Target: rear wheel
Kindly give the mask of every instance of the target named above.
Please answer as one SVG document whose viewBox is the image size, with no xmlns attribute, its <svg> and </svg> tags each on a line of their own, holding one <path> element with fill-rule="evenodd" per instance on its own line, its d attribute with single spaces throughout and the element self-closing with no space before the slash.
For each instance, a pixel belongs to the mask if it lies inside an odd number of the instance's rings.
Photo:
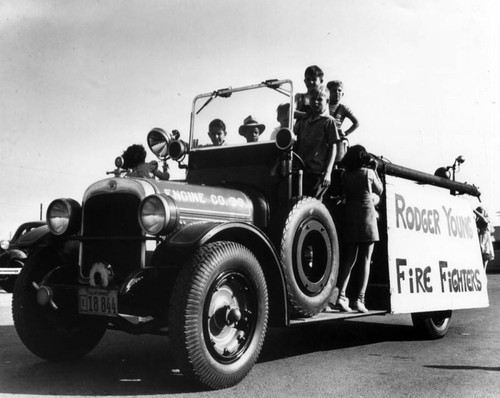
<svg viewBox="0 0 500 398">
<path fill-rule="evenodd" d="M 183 267 L 174 287 L 169 312 L 169 331 L 174 355 L 183 374 L 199 383 L 214 389 L 226 388 L 235 385 L 245 377 L 254 365 L 260 352 L 266 334 L 268 314 L 268 295 L 264 275 L 256 258 L 245 246 L 231 242 L 217 242 L 204 245 L 196 251 L 190 261 Z"/>
<path fill-rule="evenodd" d="M 280 245 L 280 256 L 282 261 L 292 315 L 301 316 L 313 316 L 325 308 L 333 292 L 337 280 L 339 265 L 339 258 L 338 239 L 334 223 L 326 207 L 316 199 L 308 197 L 304 197 L 295 200 L 285 222 Z"/>
<path fill-rule="evenodd" d="M 412 313 L 411 315 L 413 324 L 416 330 L 424 337 L 430 339 L 438 339 L 444 337 L 450 327 L 452 311 L 447 309 L 447 311 L 443 311 L 420 313 Z"/>
<path fill-rule="evenodd" d="M 74 359 L 83 356 L 89 352 L 98 344 L 105 332 L 105 326 L 103 322 L 91 319 L 84 319 L 78 315 L 76 308 L 76 300 L 60 300 L 60 306 L 56 310 L 49 305 L 41 306 L 37 300 L 37 291 L 33 284 L 39 285 L 44 277 L 51 271 L 61 265 L 58 255 L 49 248 L 45 248 L 35 253 L 28 258 L 19 276 L 14 289 L 12 305 L 14 324 L 19 337 L 27 348 L 36 355 L 44 359 L 54 361 Z"/>
</svg>

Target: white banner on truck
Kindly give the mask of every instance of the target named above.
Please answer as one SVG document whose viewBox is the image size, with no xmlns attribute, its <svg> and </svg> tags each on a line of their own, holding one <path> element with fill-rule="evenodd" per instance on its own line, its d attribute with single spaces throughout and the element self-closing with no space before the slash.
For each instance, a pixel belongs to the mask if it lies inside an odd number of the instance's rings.
<svg viewBox="0 0 500 398">
<path fill-rule="evenodd" d="M 391 313 L 403 313 L 479 307 L 488 307 L 487 282 L 482 260 L 475 221 L 471 205 L 463 197 L 450 195 L 448 190 L 418 183 L 386 175 L 387 219 L 389 274 L 391 290 Z"/>
</svg>

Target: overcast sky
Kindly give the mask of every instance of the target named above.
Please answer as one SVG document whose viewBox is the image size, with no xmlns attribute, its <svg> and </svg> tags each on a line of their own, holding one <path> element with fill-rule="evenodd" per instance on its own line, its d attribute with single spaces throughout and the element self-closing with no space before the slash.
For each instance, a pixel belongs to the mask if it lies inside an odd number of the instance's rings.
<svg viewBox="0 0 500 398">
<path fill-rule="evenodd" d="M 458 154 L 467 158 L 456 178 L 480 186 L 484 203 L 492 214 L 500 209 L 500 190 L 497 184 L 500 119 L 499 105 L 500 81 L 500 4 L 496 1 L 450 0 L 446 1 L 334 0 L 247 0 L 51 1 L 0 0 L 0 162 L 2 182 L 0 200 L 0 238 L 8 237 L 21 222 L 39 218 L 40 203 L 45 208 L 56 197 L 70 197 L 81 201 L 85 188 L 114 168 L 114 158 L 132 143 L 146 144 L 146 134 L 152 127 L 179 129 L 187 139 L 192 98 L 198 94 L 229 86 L 249 85 L 273 78 L 291 78 L 297 91 L 304 92 L 303 71 L 308 65 L 317 64 L 324 70 L 326 80 L 341 79 L 345 85 L 344 103 L 351 107 L 362 124 L 352 137 L 351 143 L 362 143 L 370 151 L 401 165 L 432 173 L 439 166 L 452 164 Z"/>
</svg>

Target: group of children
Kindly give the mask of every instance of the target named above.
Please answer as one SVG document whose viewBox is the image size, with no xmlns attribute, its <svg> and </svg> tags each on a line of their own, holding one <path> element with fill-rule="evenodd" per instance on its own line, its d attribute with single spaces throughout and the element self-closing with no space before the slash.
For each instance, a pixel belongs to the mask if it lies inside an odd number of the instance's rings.
<svg viewBox="0 0 500 398">
<path fill-rule="evenodd" d="M 260 124 L 253 116 L 249 115 L 249 116 L 245 118 L 243 124 L 239 128 L 239 134 L 244 137 L 245 137 L 248 143 L 257 142 L 260 136 L 266 128 L 264 124 Z M 209 123 L 208 130 L 208 135 L 212 143 L 212 146 L 221 146 L 225 145 L 225 139 L 227 134 L 226 127 L 225 123 L 220 119 L 214 119 Z"/>
<path fill-rule="evenodd" d="M 342 182 L 345 199 L 345 217 L 348 221 L 343 229 L 343 253 L 338 283 L 340 294 L 330 305 L 342 311 L 352 311 L 346 296 L 346 290 L 351 272 L 358 258 L 362 263 L 361 287 L 352 308 L 360 312 L 367 312 L 364 300 L 374 242 L 379 240 L 373 195 L 381 195 L 382 186 L 375 167 L 369 161 L 369 156 L 364 147 L 357 145 L 348 148 L 347 136 L 358 128 L 359 122 L 350 109 L 340 102 L 343 96 L 343 83 L 337 79 L 323 84 L 324 73 L 317 65 L 307 67 L 303 78 L 308 92 L 296 95 L 294 116 L 296 120 L 293 131 L 297 138 L 296 151 L 304 163 L 303 194 L 321 199 L 322 195 L 330 185 L 334 168 L 342 168 Z M 132 169 L 135 176 L 152 177 L 151 173 L 162 179 L 168 179 L 168 175 L 159 173 L 158 169 L 149 163 L 145 163 L 145 150 L 132 145 L 123 153 L 124 167 Z M 246 138 L 247 142 L 256 142 L 265 129 L 265 125 L 261 124 L 252 116 L 247 116 L 239 129 L 239 134 Z M 208 126 L 208 134 L 214 146 L 225 145 L 226 131 L 225 123 L 220 119 L 213 119 Z M 281 104 L 277 110 L 277 119 L 281 124 L 271 134 L 272 140 L 281 127 L 288 127 L 290 104 Z M 345 118 L 350 119 L 351 125 L 346 131 L 341 130 Z"/>
<path fill-rule="evenodd" d="M 306 68 L 304 77 L 307 93 L 297 94 L 295 100 L 296 106 L 294 132 L 297 137 L 297 152 L 304 162 L 303 195 L 321 198 L 322 193 L 331 185 L 333 168 L 338 167 L 342 169 L 341 176 L 343 194 L 345 198 L 344 217 L 345 221 L 342 230 L 343 247 L 338 281 L 339 297 L 333 297 L 330 306 L 344 312 L 356 311 L 364 313 L 368 311 L 365 305 L 365 295 L 367 287 L 374 244 L 379 238 L 374 197 L 382 193 L 383 186 L 377 173 L 376 166 L 363 146 L 359 145 L 349 147 L 346 137 L 359 127 L 359 122 L 351 110 L 340 102 L 343 95 L 343 85 L 341 81 L 335 80 L 323 84 L 324 72 L 316 65 Z M 351 308 L 346 292 L 352 269 L 358 261 L 361 269 L 357 295 Z M 352 122 L 351 126 L 344 132 L 341 127 L 346 118 Z"/>
</svg>

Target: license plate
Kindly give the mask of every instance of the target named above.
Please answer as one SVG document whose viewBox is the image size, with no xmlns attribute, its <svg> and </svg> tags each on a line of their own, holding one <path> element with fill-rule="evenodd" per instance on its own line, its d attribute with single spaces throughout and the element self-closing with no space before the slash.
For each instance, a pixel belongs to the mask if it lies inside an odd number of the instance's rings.
<svg viewBox="0 0 500 398">
<path fill-rule="evenodd" d="M 117 308 L 118 304 L 117 295 L 117 290 L 111 290 L 88 288 L 90 289 L 81 289 L 79 292 L 79 313 L 83 314 L 113 316 L 116 316 L 118 312 Z"/>
</svg>

